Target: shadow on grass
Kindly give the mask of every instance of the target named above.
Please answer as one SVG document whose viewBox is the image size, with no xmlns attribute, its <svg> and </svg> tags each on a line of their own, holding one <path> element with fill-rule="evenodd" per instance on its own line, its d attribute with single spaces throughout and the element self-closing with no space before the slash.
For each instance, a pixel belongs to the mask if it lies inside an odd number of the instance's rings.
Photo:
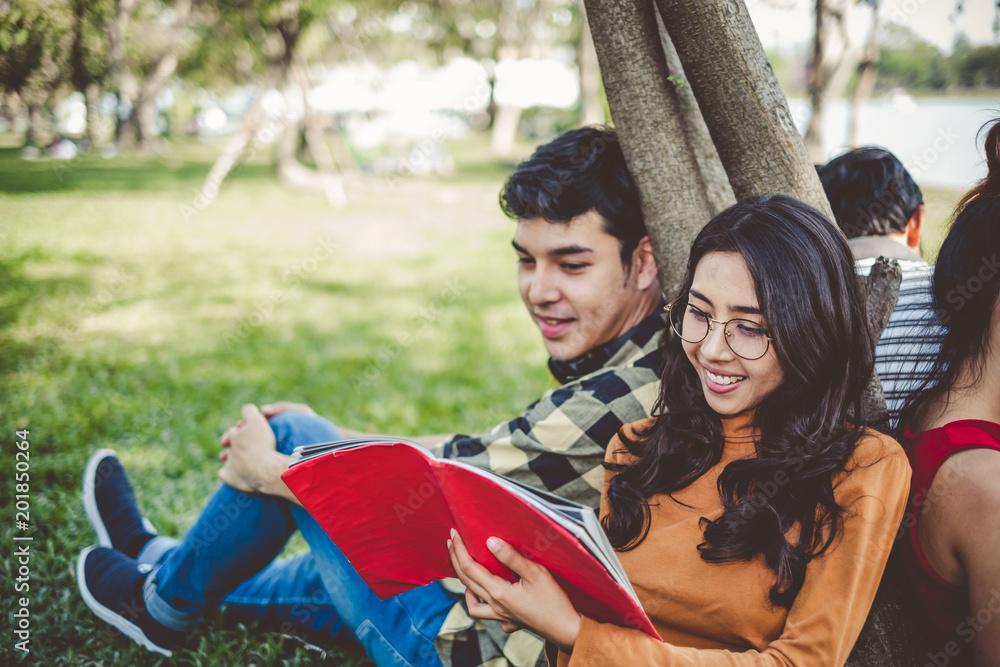
<svg viewBox="0 0 1000 667">
<path fill-rule="evenodd" d="M 10 330 L 21 320 L 24 310 L 34 302 L 47 300 L 58 294 L 83 294 L 89 285 L 84 279 L 64 277 L 39 279 L 29 277 L 25 272 L 25 265 L 30 262 L 47 259 L 42 251 L 36 249 L 16 256 L 0 256 L 0 285 L 4 286 L 0 292 L 0 375 L 15 371 L 29 364 L 38 364 L 41 358 L 47 357 L 56 343 L 39 336 L 30 341 L 14 340 L 10 335 Z"/>
</svg>

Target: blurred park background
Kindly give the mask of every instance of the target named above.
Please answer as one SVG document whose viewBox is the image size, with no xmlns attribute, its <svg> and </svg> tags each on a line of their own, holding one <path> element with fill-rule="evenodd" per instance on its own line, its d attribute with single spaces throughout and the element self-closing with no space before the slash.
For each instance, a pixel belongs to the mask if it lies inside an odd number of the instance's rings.
<svg viewBox="0 0 1000 667">
<path fill-rule="evenodd" d="M 158 664 L 162 661 L 111 632 L 81 604 L 73 575 L 76 553 L 95 541 L 79 500 L 80 474 L 91 450 L 114 447 L 135 481 L 141 505 L 163 534 L 178 536 L 190 525 L 216 482 L 218 439 L 246 402 L 301 401 L 352 429 L 399 434 L 476 432 L 516 414 L 549 383 L 541 343 L 516 294 L 511 222 L 500 214 L 496 197 L 507 173 L 536 146 L 572 126 L 610 121 L 581 1 L 573 0 L 446 0 L 349 2 L 334 0 L 0 0 L 0 408 L 6 467 L 0 490 L 12 499 L 15 430 L 28 430 L 31 447 L 31 651 L 25 655 L 6 640 L 0 651 L 3 664 Z M 985 172 L 976 131 L 1000 110 L 1000 44 L 997 37 L 997 4 L 988 0 L 749 0 L 755 25 L 816 163 L 856 145 L 879 144 L 897 153 L 923 188 L 930 215 L 924 255 L 933 260 L 955 201 Z M 217 617 L 194 632 L 189 649 L 175 653 L 174 664 L 365 664 L 349 640 L 307 637 L 318 649 L 268 628 Z M 816 6 L 826 76 L 816 79 Z M 9 587 L 15 566 L 5 546 L 0 578 Z M 3 591 L 0 613 L 10 619 L 14 593 Z M 13 516 L 0 533 L 12 545 Z"/>
</svg>

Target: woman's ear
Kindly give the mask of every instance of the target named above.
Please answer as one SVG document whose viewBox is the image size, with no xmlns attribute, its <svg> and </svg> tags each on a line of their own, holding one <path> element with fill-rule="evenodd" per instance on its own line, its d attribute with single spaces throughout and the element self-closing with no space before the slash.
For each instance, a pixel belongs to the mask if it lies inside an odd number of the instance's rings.
<svg viewBox="0 0 1000 667">
<path fill-rule="evenodd" d="M 632 271 L 636 278 L 638 289 L 645 290 L 658 281 L 658 271 L 650 242 L 648 236 L 644 236 L 639 242 L 636 248 L 633 252 L 632 261 Z"/>
</svg>

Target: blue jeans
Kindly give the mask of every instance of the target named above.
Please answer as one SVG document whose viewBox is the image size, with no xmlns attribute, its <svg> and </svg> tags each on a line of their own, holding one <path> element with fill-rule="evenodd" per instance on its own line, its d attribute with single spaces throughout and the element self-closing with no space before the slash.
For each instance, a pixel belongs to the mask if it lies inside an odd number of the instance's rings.
<svg viewBox="0 0 1000 667">
<path fill-rule="evenodd" d="M 176 547 L 168 551 L 146 583 L 142 596 L 151 615 L 167 627 L 188 632 L 204 613 L 224 603 L 228 610 L 247 618 L 263 618 L 279 623 L 287 630 L 302 628 L 334 634 L 346 627 L 360 642 L 378 665 L 425 665 L 440 664 L 433 642 L 451 608 L 459 597 L 436 582 L 385 600 L 378 599 L 318 524 L 299 506 L 277 497 L 248 495 L 224 485 L 217 490 L 190 531 Z M 343 435 L 328 420 L 299 413 L 285 413 L 270 419 L 279 451 L 290 454 L 296 446 L 343 439 Z M 288 559 L 276 558 L 295 529 L 300 530 L 311 551 Z M 364 480 L 330 480 L 340 484 L 360 483 Z"/>
</svg>

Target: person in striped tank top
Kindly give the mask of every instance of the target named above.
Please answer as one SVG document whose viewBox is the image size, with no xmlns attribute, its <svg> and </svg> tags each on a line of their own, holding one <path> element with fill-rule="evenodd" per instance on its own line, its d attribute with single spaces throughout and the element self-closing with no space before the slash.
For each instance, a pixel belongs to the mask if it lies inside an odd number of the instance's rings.
<svg viewBox="0 0 1000 667">
<path fill-rule="evenodd" d="M 925 214 L 921 191 L 905 168 L 893 154 L 880 148 L 867 147 L 849 151 L 817 169 L 837 222 L 849 240 L 859 274 L 867 275 L 879 256 L 897 260 L 902 271 L 902 280 L 896 306 L 876 348 L 876 369 L 882 384 L 892 427 L 896 427 L 906 396 L 922 384 L 932 367 L 943 333 L 932 306 L 931 283 L 933 268 L 920 256 L 920 244 Z"/>
</svg>

